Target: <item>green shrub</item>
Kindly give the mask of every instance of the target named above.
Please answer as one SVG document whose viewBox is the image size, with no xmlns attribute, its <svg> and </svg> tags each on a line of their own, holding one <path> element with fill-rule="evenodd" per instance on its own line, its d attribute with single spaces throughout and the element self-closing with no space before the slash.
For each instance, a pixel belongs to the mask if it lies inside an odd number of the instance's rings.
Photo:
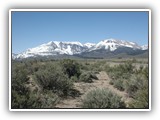
<svg viewBox="0 0 160 120">
<path fill-rule="evenodd" d="M 26 108 L 26 104 L 27 100 L 26 94 L 23 95 L 19 94 L 19 92 L 15 90 L 12 90 L 11 93 L 11 108 L 14 109 L 19 109 Z"/>
<path fill-rule="evenodd" d="M 94 71 L 98 71 L 98 72 L 102 71 L 102 66 L 103 66 L 100 62 L 96 62 L 90 66 L 90 70 Z"/>
<path fill-rule="evenodd" d="M 114 85 L 114 84 L 113 80 L 110 80 L 109 83 L 110 85 Z"/>
<path fill-rule="evenodd" d="M 148 81 L 149 77 L 149 71 L 148 67 L 145 67 L 142 72 L 146 80 L 147 79 Z"/>
<path fill-rule="evenodd" d="M 132 102 L 130 102 L 129 107 L 130 108 L 144 108 L 144 109 L 149 107 L 149 100 L 148 89 L 141 89 L 139 90 L 135 93 L 134 98 Z"/>
<path fill-rule="evenodd" d="M 132 61 L 128 61 L 123 65 L 121 66 L 123 71 L 123 72 L 128 73 L 133 73 L 135 68 L 132 63 Z"/>
<path fill-rule="evenodd" d="M 90 74 L 92 79 L 97 80 L 98 80 L 98 78 L 96 74 L 100 74 L 99 73 L 98 71 L 89 71 L 88 73 Z"/>
<path fill-rule="evenodd" d="M 45 90 L 45 89 L 48 90 L 52 90 L 57 93 L 61 95 L 67 96 L 70 90 L 70 88 L 71 90 L 73 86 L 73 82 L 68 78 L 68 76 L 63 73 L 62 70 L 54 66 L 50 66 L 50 67 L 44 70 L 40 70 L 35 73 L 35 77 L 38 84 Z"/>
<path fill-rule="evenodd" d="M 98 80 L 97 76 L 92 72 L 87 72 L 85 71 L 80 75 L 79 80 L 81 81 L 89 83 L 93 82 L 93 78 L 95 80 Z"/>
<path fill-rule="evenodd" d="M 91 79 L 91 74 L 86 73 L 82 73 L 79 78 L 79 80 L 84 82 L 89 83 L 93 82 L 92 77 Z"/>
<path fill-rule="evenodd" d="M 63 72 L 68 75 L 69 78 L 73 77 L 71 76 L 75 76 L 80 77 L 78 76 L 82 73 L 80 73 L 80 69 L 79 65 L 76 61 L 68 59 L 65 59 L 60 62 L 60 63 L 62 67 Z"/>
<path fill-rule="evenodd" d="M 27 72 L 25 65 L 24 67 L 23 63 L 19 63 L 17 64 L 13 64 L 12 71 L 11 90 L 11 108 L 14 109 L 21 109 L 38 108 L 53 108 L 54 106 L 57 102 L 58 98 L 52 91 L 45 93 L 41 91 L 41 93 L 35 92 L 31 92 L 29 88 L 27 87 L 27 83 L 29 79 L 28 74 L 28 70 Z"/>
<path fill-rule="evenodd" d="M 134 69 L 136 68 L 132 65 L 131 61 L 128 61 L 123 64 L 121 64 L 111 67 L 108 65 L 105 66 L 105 68 L 111 79 L 110 82 L 111 86 L 112 85 L 116 88 L 122 91 L 126 90 L 127 88 L 128 93 L 131 94 L 132 94 L 131 92 L 133 91 L 135 87 L 128 84 L 129 82 L 127 84 L 126 80 L 129 81 L 130 81 L 130 76 L 131 78 L 132 74 L 135 74 Z"/>
<path fill-rule="evenodd" d="M 54 108 L 55 106 L 59 101 L 59 97 L 51 91 L 43 91 L 43 93 L 35 94 L 37 93 L 31 93 L 29 99 L 28 100 L 28 104 L 29 108 Z"/>
<path fill-rule="evenodd" d="M 132 87 L 128 89 L 132 92 L 130 93 L 129 92 L 129 96 L 131 94 L 131 96 L 133 99 L 133 100 L 129 105 L 129 107 L 134 108 L 144 108 L 144 109 L 149 107 L 149 92 L 148 88 L 149 90 L 148 79 L 148 69 L 147 67 L 143 69 L 142 68 L 141 72 L 137 73 L 133 78 L 132 76 L 130 80 L 133 80 L 129 82 L 129 86 L 127 87 Z"/>
<path fill-rule="evenodd" d="M 85 97 L 82 101 L 82 107 L 85 108 L 125 108 L 125 104 L 121 99 L 121 97 L 107 89 L 96 89 L 91 91 L 85 96 Z"/>
<path fill-rule="evenodd" d="M 140 72 L 139 74 L 137 74 L 131 75 L 130 79 L 126 80 L 125 83 L 125 87 L 126 91 L 130 97 L 133 97 L 134 95 L 137 91 L 138 90 L 142 88 L 144 88 L 148 86 L 144 83 L 146 83 L 145 80 L 141 74 Z"/>
<path fill-rule="evenodd" d="M 78 78 L 75 76 L 73 76 L 69 79 L 73 82 L 78 82 Z"/>
<path fill-rule="evenodd" d="M 14 90 L 12 92 L 12 108 L 15 109 L 29 109 L 44 108 L 54 108 L 54 107 L 57 103 L 59 101 L 59 97 L 51 92 L 52 91 L 45 93 L 39 93 L 41 94 L 33 93 L 29 92 L 29 91 L 23 95 L 18 94 L 18 92 Z"/>
<path fill-rule="evenodd" d="M 114 83 L 114 87 L 121 91 L 124 91 L 125 88 L 124 87 L 123 80 L 121 79 L 117 79 L 119 80 L 115 80 Z"/>
<path fill-rule="evenodd" d="M 115 77 L 115 79 L 119 78 L 121 75 L 122 79 L 124 77 L 125 78 L 129 78 L 130 76 L 129 75 L 134 73 L 134 68 L 135 68 L 132 64 L 131 62 L 127 61 L 126 63 L 117 65 L 113 67 L 109 67 L 107 64 L 105 67 L 106 70 L 109 74 L 109 76 L 111 72 L 111 75 Z"/>
<path fill-rule="evenodd" d="M 24 64 L 22 63 L 13 63 L 12 72 L 11 87 L 11 107 L 15 109 L 21 108 L 25 108 L 26 107 L 26 103 L 28 96 L 27 98 L 29 91 L 25 86 L 26 82 L 29 80 L 28 76 L 28 72 L 24 66 Z"/>
<path fill-rule="evenodd" d="M 133 58 L 131 61 L 132 63 L 136 63 L 137 62 L 136 58 Z"/>
</svg>

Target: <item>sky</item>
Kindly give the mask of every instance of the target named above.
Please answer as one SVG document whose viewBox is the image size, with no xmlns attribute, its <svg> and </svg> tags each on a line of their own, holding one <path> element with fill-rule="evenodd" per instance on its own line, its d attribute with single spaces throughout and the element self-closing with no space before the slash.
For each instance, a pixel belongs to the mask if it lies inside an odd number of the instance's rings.
<svg viewBox="0 0 160 120">
<path fill-rule="evenodd" d="M 103 40 L 111 38 L 120 40 L 124 40 L 132 42 L 136 42 L 137 44 L 142 45 L 148 44 L 148 12 L 126 12 L 128 11 L 122 12 L 72 12 L 40 12 L 12 11 L 12 23 L 11 27 L 12 33 L 12 53 L 20 53 L 26 50 L 26 49 L 35 47 L 42 44 L 47 43 L 50 41 L 78 41 L 82 43 L 97 43 Z"/>
</svg>

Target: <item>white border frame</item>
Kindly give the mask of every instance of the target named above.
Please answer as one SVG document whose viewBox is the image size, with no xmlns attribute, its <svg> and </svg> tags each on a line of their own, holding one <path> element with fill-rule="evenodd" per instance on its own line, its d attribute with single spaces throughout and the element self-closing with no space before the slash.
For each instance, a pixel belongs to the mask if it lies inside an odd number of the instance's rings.
<svg viewBox="0 0 160 120">
<path fill-rule="evenodd" d="M 150 111 L 151 109 L 151 10 L 149 9 L 10 9 L 9 12 L 9 110 L 12 111 Z M 149 13 L 149 22 L 148 20 L 149 27 L 148 25 L 149 29 L 148 34 L 149 34 L 148 36 L 149 52 L 149 109 L 11 109 L 11 64 L 12 56 L 11 58 L 12 54 L 11 51 L 12 51 L 11 28 L 12 21 L 10 20 L 12 19 L 11 16 L 11 12 L 13 12 L 14 11 L 47 11 L 45 12 L 50 11 L 54 11 L 52 12 L 57 11 L 107 11 L 105 12 L 110 11 L 123 11 L 121 12 L 130 11 L 145 11 Z"/>
</svg>

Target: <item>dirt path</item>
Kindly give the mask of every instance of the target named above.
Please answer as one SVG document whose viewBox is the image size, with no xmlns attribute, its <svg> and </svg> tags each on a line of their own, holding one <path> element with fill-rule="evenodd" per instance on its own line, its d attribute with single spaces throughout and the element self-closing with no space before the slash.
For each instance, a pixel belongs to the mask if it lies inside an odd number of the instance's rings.
<svg viewBox="0 0 160 120">
<path fill-rule="evenodd" d="M 86 94 L 90 91 L 94 89 L 101 88 L 107 88 L 114 92 L 115 93 L 121 96 L 122 96 L 122 98 L 126 103 L 126 104 L 131 100 L 127 95 L 127 93 L 123 91 L 119 91 L 119 90 L 113 87 L 114 86 L 109 84 L 110 79 L 105 71 L 100 71 L 102 72 L 98 72 L 100 73 L 96 75 L 98 78 L 98 80 L 94 80 L 94 82 L 92 83 L 82 83 L 84 82 L 76 83 L 74 85 L 75 89 L 77 89 L 82 95 L 79 97 L 74 98 L 70 98 L 63 100 L 62 99 L 60 103 L 55 106 L 58 108 L 80 108 L 82 99 L 83 99 Z"/>
<path fill-rule="evenodd" d="M 102 71 L 103 72 L 99 72 L 101 73 L 96 76 L 98 77 L 100 81 L 105 80 L 103 86 L 104 88 L 108 88 L 109 89 L 113 92 L 121 96 L 123 100 L 127 103 L 131 100 L 131 97 L 130 99 L 125 91 L 121 91 L 114 87 L 112 86 L 114 85 L 109 84 L 110 80 L 110 79 L 107 74 L 106 72 Z"/>
</svg>

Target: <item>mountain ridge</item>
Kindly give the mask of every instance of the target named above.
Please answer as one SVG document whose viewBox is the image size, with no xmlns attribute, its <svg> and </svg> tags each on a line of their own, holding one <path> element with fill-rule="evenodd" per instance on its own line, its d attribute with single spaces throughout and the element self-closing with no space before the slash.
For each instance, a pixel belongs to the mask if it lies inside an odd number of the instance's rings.
<svg viewBox="0 0 160 120">
<path fill-rule="evenodd" d="M 12 53 L 12 59 L 20 59 L 32 57 L 41 56 L 53 56 L 66 54 L 67 55 L 72 55 L 81 54 L 87 52 L 91 52 L 96 50 L 103 49 L 107 51 L 113 52 L 118 49 L 121 48 L 130 48 L 134 50 L 146 50 L 148 49 L 148 45 L 139 46 L 137 43 L 121 40 L 117 40 L 110 38 L 112 39 L 106 39 L 101 41 L 96 44 L 94 43 L 87 43 L 83 44 L 77 41 L 73 42 L 69 42 L 53 41 L 47 42 L 49 43 L 42 44 L 36 47 L 27 49 L 27 50 L 19 54 Z"/>
</svg>

